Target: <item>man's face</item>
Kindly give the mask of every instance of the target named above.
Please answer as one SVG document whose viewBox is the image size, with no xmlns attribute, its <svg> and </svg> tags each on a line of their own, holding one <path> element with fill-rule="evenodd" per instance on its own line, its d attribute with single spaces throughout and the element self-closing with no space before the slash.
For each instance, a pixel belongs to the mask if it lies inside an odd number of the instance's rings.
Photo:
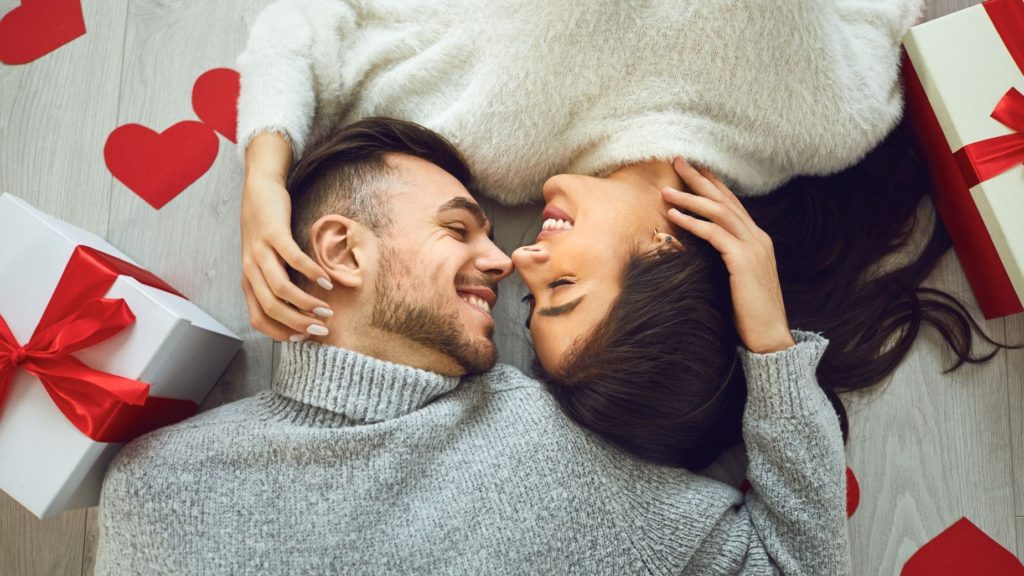
<svg viewBox="0 0 1024 576">
<path fill-rule="evenodd" d="M 497 353 L 492 339 L 494 324 L 490 311 L 497 299 L 497 282 L 512 273 L 511 259 L 490 240 L 491 226 L 481 208 L 458 180 L 432 163 L 408 155 L 389 154 L 386 159 L 397 170 L 399 182 L 388 195 L 393 224 L 382 240 L 379 254 L 371 325 L 447 354 L 470 374 L 486 371 L 495 364 Z"/>
</svg>

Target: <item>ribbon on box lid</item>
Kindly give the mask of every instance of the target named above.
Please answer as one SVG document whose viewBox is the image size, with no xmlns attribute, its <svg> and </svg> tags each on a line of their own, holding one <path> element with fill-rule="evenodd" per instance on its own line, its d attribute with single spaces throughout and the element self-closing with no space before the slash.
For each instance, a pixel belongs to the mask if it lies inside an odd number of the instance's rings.
<svg viewBox="0 0 1024 576">
<path fill-rule="evenodd" d="M 185 419 L 198 411 L 198 405 L 192 401 L 149 396 L 150 384 L 92 369 L 70 354 L 106 340 L 134 322 L 135 318 L 124 300 L 102 298 L 120 275 L 128 275 L 146 285 L 183 297 L 180 293 L 146 270 L 93 248 L 79 245 L 74 251 L 31 338 L 23 347 L 18 343 L 4 320 L 0 316 L 0 411 L 3 405 L 15 372 L 20 366 L 38 379 L 57 406 L 70 422 L 91 439 L 101 442 L 125 442 L 154 429 Z"/>
<path fill-rule="evenodd" d="M 1002 97 L 991 114 L 992 118 L 1012 129 L 1015 133 L 996 137 L 966 145 L 953 154 L 966 183 L 969 188 L 1003 173 L 1018 164 L 1024 163 L 1024 94 L 1011 87 Z M 1024 0 L 988 0 L 983 6 L 1008 51 L 1020 70 L 1024 74 Z"/>
</svg>

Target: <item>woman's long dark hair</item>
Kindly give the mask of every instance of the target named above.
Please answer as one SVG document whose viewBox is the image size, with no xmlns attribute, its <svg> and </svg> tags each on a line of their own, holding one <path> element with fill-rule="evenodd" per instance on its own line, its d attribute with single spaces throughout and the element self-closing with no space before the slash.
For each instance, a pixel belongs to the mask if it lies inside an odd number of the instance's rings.
<svg viewBox="0 0 1024 576">
<path fill-rule="evenodd" d="M 952 245 L 941 222 L 933 215 L 932 231 L 923 249 L 908 262 L 878 265 L 906 247 L 918 223 L 919 206 L 931 187 L 928 173 L 912 144 L 910 129 L 903 123 L 859 164 L 832 176 L 799 178 L 767 196 L 743 200 L 754 221 L 772 237 L 790 327 L 820 333 L 831 341 L 817 368 L 817 380 L 837 410 L 845 439 L 848 431 L 845 409 L 836 393 L 866 388 L 884 380 L 906 356 L 923 325 L 934 326 L 958 359 L 948 372 L 964 364 L 988 362 L 1005 345 L 990 338 L 957 298 L 941 290 L 919 286 Z M 733 322 L 727 270 L 718 253 L 708 243 L 680 230 L 675 231 L 688 250 L 659 256 L 634 256 L 625 268 L 622 291 L 606 319 L 568 354 L 555 374 L 534 362 L 535 369 L 563 410 L 573 420 L 620 447 L 650 461 L 697 470 L 708 465 L 726 449 L 740 441 L 746 382 L 736 359 L 739 340 Z M 996 348 L 981 356 L 973 355 L 975 334 Z"/>
</svg>

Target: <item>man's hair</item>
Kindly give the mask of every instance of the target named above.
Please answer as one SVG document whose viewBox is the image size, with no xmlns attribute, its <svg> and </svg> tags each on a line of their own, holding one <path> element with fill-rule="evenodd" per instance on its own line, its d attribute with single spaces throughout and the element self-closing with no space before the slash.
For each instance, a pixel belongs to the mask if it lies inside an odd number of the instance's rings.
<svg viewBox="0 0 1024 576">
<path fill-rule="evenodd" d="M 341 214 L 365 226 L 378 236 L 386 235 L 392 223 L 389 205 L 388 188 L 397 182 L 397 171 L 383 158 L 386 153 L 400 153 L 420 158 L 436 165 L 450 174 L 472 192 L 471 173 L 464 159 L 452 143 L 442 136 L 416 123 L 392 118 L 371 117 L 337 128 L 309 150 L 291 169 L 286 185 L 292 199 L 292 215 L 291 228 L 295 241 L 306 254 L 313 255 L 308 236 L 311 226 L 325 214 Z M 289 269 L 293 282 L 302 287 L 306 281 L 296 271 Z"/>
</svg>

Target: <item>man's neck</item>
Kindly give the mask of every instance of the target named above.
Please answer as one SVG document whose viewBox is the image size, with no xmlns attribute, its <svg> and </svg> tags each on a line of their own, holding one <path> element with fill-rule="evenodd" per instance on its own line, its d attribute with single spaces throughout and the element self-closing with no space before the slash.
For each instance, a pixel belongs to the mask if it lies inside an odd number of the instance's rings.
<svg viewBox="0 0 1024 576">
<path fill-rule="evenodd" d="M 447 376 L 460 377 L 465 374 L 465 369 L 450 356 L 441 352 L 390 332 L 386 332 L 357 322 L 346 323 L 344 319 L 334 316 L 326 322 L 330 333 L 325 337 L 310 337 L 313 340 L 382 360 Z"/>
</svg>

